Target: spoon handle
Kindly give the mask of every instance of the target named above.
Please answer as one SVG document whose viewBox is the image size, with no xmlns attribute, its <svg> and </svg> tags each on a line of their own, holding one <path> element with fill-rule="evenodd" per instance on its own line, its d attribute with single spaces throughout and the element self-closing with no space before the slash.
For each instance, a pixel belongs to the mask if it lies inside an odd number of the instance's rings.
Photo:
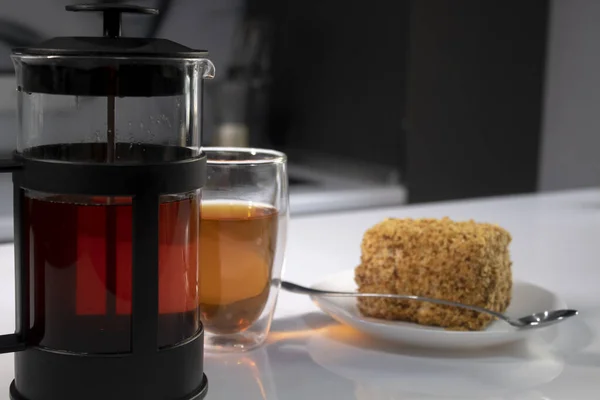
<svg viewBox="0 0 600 400">
<path fill-rule="evenodd" d="M 504 315 L 500 313 L 487 309 L 479 307 L 451 301 L 411 295 L 391 294 L 367 293 L 349 292 L 327 291 L 305 287 L 286 281 L 281 281 L 281 288 L 289 292 L 314 296 L 343 297 L 369 297 L 386 298 L 408 300 L 413 300 L 438 304 L 458 307 L 479 312 L 488 314 L 510 323 L 514 322 Z"/>
</svg>

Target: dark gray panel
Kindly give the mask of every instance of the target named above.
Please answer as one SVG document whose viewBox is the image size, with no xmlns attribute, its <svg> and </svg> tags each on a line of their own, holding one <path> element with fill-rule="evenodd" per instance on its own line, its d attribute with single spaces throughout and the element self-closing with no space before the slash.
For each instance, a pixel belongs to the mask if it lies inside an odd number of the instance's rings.
<svg viewBox="0 0 600 400">
<path fill-rule="evenodd" d="M 408 98 L 407 169 L 407 180 L 410 202 L 416 202 L 528 192 L 536 190 L 543 91 L 548 4 L 546 0 L 515 1 L 443 0 L 416 1 L 412 1 L 411 40 Z"/>
</svg>

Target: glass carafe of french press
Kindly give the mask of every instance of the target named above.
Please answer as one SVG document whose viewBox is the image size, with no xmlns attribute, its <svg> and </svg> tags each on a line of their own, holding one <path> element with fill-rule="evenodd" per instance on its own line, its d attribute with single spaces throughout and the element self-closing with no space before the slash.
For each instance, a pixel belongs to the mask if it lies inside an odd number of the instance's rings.
<svg viewBox="0 0 600 400">
<path fill-rule="evenodd" d="M 133 6 L 100 4 L 68 6 L 69 11 L 96 11 L 104 13 L 104 36 L 95 37 L 71 37 L 51 39 L 33 48 L 14 49 L 12 56 L 17 74 L 19 135 L 14 159 L 4 163 L 4 172 L 13 172 L 15 225 L 17 332 L 0 337 L 0 352 L 15 352 L 15 378 L 9 390 L 12 400 L 128 399 L 187 400 L 204 398 L 208 385 L 203 372 L 203 333 L 198 306 L 199 203 L 205 175 L 205 158 L 201 150 L 202 79 L 212 77 L 215 70 L 206 53 L 163 39 L 129 38 L 121 35 L 121 13 L 156 14 L 157 10 Z"/>
</svg>

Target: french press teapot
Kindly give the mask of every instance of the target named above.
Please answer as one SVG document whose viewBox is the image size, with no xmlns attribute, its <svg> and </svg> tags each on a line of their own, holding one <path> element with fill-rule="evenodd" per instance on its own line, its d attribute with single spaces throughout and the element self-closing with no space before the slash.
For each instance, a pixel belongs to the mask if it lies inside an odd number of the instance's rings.
<svg viewBox="0 0 600 400">
<path fill-rule="evenodd" d="M 0 336 L 0 352 L 15 352 L 15 378 L 10 387 L 10 398 L 14 400 L 132 400 L 188 400 L 204 398 L 208 384 L 203 372 L 203 331 L 198 307 L 199 205 L 207 161 L 201 150 L 202 79 L 213 77 L 214 67 L 205 53 L 167 40 L 121 37 L 121 13 L 156 14 L 157 9 L 111 4 L 66 6 L 68 11 L 95 11 L 104 13 L 104 37 L 56 37 L 35 47 L 14 49 L 12 57 L 17 73 L 19 134 L 16 152 L 11 160 L 4 160 L 1 171 L 13 174 L 16 283 L 16 333 Z"/>
</svg>

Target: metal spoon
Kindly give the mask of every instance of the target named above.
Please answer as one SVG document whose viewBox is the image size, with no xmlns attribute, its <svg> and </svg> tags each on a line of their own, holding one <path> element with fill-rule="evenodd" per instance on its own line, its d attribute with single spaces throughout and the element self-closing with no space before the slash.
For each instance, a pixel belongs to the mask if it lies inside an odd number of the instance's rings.
<svg viewBox="0 0 600 400">
<path fill-rule="evenodd" d="M 489 314 L 517 328 L 536 328 L 545 327 L 552 324 L 557 323 L 578 314 L 577 310 L 568 309 L 545 311 L 539 312 L 519 318 L 511 318 L 503 314 L 487 309 L 475 306 L 439 299 L 410 295 L 344 292 L 319 290 L 302 286 L 286 281 L 281 281 L 281 288 L 289 292 L 314 296 L 345 297 L 375 297 L 422 301 L 427 302 L 458 307 Z"/>
</svg>

